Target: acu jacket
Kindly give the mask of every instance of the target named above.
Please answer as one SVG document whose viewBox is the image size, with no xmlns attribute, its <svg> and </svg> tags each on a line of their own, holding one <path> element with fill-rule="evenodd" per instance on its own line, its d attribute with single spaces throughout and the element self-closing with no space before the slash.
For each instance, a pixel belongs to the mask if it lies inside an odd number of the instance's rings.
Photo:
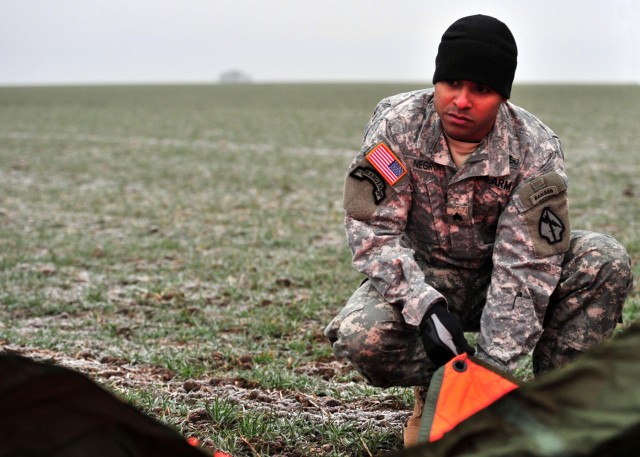
<svg viewBox="0 0 640 457">
<path fill-rule="evenodd" d="M 409 325 L 418 326 L 431 304 L 445 298 L 425 281 L 418 260 L 432 266 L 465 269 L 492 268 L 492 275 L 478 340 L 479 350 L 498 366 L 511 370 L 519 357 L 530 352 L 541 335 L 543 318 L 551 294 L 559 281 L 563 256 L 569 246 L 570 233 L 564 158 L 558 137 L 532 114 L 508 102 L 501 105 L 494 128 L 459 170 L 453 162 L 433 102 L 433 89 L 395 95 L 379 102 L 366 128 L 361 151 L 350 166 L 344 188 L 345 226 L 355 268 L 367 276 L 386 300 L 401 305 L 404 319 Z"/>
</svg>

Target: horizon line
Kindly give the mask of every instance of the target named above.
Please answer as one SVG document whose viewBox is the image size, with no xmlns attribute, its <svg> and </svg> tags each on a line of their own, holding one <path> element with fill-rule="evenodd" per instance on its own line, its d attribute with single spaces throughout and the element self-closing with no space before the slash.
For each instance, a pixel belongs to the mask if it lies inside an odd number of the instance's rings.
<svg viewBox="0 0 640 457">
<path fill-rule="evenodd" d="M 0 88 L 24 88 L 47 87 L 73 87 L 116 86 L 168 86 L 209 85 L 301 85 L 307 84 L 311 85 L 334 84 L 395 84 L 420 85 L 424 87 L 434 87 L 431 82 L 416 80 L 393 80 L 339 79 L 313 80 L 300 79 L 292 80 L 251 80 L 246 81 L 230 82 L 215 80 L 182 80 L 114 81 L 84 81 L 22 82 L 0 82 Z M 550 80 L 514 80 L 514 87 L 521 85 L 582 85 L 586 86 L 599 85 L 631 86 L 640 85 L 640 81 L 628 80 Z"/>
</svg>

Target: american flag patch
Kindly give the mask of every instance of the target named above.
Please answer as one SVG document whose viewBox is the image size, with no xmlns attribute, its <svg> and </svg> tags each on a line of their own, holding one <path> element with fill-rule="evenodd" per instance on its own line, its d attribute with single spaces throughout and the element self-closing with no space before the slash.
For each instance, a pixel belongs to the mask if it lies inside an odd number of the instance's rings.
<svg viewBox="0 0 640 457">
<path fill-rule="evenodd" d="M 406 173 L 407 171 L 405 167 L 397 158 L 389 148 L 384 143 L 380 143 L 367 153 L 366 158 L 384 178 L 388 184 L 393 185 L 399 181 Z"/>
</svg>

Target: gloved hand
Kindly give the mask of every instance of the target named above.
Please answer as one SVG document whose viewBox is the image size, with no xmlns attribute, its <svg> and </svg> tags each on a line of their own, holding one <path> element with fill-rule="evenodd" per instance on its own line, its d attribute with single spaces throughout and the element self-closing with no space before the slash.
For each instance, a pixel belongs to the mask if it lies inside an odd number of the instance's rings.
<svg viewBox="0 0 640 457">
<path fill-rule="evenodd" d="M 446 309 L 446 305 L 444 301 L 440 301 L 433 304 L 424 318 L 420 327 L 421 337 L 428 357 L 435 365 L 439 367 L 445 364 L 454 357 L 464 352 L 470 355 L 474 355 L 476 350 L 467 343 L 463 330 L 456 317 Z"/>
</svg>

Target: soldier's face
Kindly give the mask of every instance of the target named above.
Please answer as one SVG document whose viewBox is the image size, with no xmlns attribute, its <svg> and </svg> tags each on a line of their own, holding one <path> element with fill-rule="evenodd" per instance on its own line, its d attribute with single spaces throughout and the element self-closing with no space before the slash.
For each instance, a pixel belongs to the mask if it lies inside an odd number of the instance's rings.
<svg viewBox="0 0 640 457">
<path fill-rule="evenodd" d="M 493 127 L 500 105 L 505 101 L 499 93 L 486 86 L 469 81 L 461 80 L 453 81 L 440 81 L 435 84 L 434 102 L 436 110 L 441 120 L 444 131 L 449 137 L 459 141 L 472 142 L 479 142 L 490 132 Z"/>
</svg>

